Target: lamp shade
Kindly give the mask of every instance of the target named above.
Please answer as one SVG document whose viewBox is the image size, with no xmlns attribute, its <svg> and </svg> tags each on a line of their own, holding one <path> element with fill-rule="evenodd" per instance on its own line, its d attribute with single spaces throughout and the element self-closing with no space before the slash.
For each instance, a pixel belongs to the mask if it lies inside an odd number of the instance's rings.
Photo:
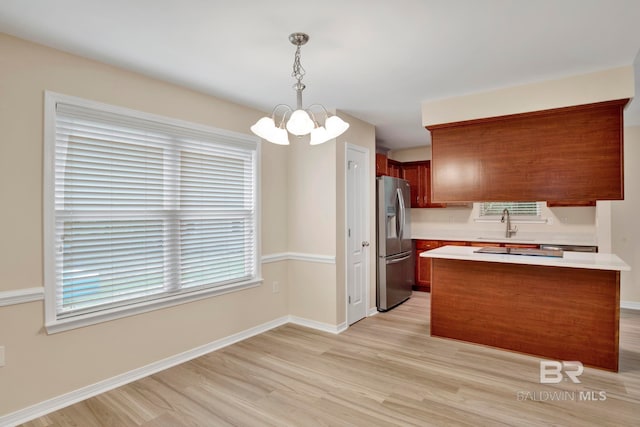
<svg viewBox="0 0 640 427">
<path fill-rule="evenodd" d="M 337 116 L 332 116 L 327 118 L 325 122 L 325 126 L 327 133 L 329 137 L 328 139 L 333 139 L 345 132 L 349 128 L 349 124 Z"/>
<path fill-rule="evenodd" d="M 274 120 L 270 117 L 264 117 L 260 119 L 250 128 L 252 132 L 263 139 L 269 140 L 274 131 L 277 129 L 275 125 Z"/>
<path fill-rule="evenodd" d="M 292 113 L 286 125 L 287 130 L 294 135 L 299 136 L 306 135 L 310 133 L 314 128 L 314 124 L 309 115 L 306 111 L 299 109 Z"/>
<path fill-rule="evenodd" d="M 310 141 L 310 145 L 318 145 L 328 141 L 330 138 L 326 129 L 322 126 L 318 126 L 311 131 Z"/>
<path fill-rule="evenodd" d="M 268 141 L 275 144 L 282 145 L 289 145 L 288 133 L 287 132 L 284 128 L 275 128 L 270 138 L 267 138 Z"/>
</svg>

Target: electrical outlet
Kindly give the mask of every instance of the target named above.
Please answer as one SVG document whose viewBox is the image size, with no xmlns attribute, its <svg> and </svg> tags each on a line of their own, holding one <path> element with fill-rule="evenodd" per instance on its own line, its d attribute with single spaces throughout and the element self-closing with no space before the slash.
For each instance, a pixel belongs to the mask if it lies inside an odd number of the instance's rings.
<svg viewBox="0 0 640 427">
<path fill-rule="evenodd" d="M 4 366 L 5 364 L 5 348 L 4 346 L 0 346 L 0 367 Z"/>
<path fill-rule="evenodd" d="M 273 293 L 278 293 L 279 291 L 279 283 L 278 281 L 274 281 L 272 284 L 272 289 Z"/>
</svg>

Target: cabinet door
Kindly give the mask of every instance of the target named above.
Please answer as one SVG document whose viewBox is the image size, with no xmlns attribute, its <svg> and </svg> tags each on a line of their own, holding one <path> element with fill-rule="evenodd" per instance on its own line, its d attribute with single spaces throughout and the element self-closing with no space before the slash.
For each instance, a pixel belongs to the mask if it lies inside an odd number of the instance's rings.
<svg viewBox="0 0 640 427">
<path fill-rule="evenodd" d="M 431 259 L 429 258 L 420 257 L 420 254 L 428 250 L 434 249 L 440 246 L 440 242 L 435 240 L 416 240 L 416 260 L 415 283 L 413 290 L 417 291 L 430 292 L 431 274 Z"/>
<path fill-rule="evenodd" d="M 394 177 L 399 178 L 403 178 L 402 165 L 401 163 L 393 160 L 388 160 L 387 163 L 387 171 L 388 175 Z"/>
<path fill-rule="evenodd" d="M 414 291 L 430 292 L 431 274 L 431 259 L 429 258 L 420 257 L 420 254 L 426 250 L 416 250 L 416 271 L 415 284 L 413 288 Z"/>
<path fill-rule="evenodd" d="M 410 185 L 411 199 L 411 207 L 414 208 L 424 207 L 422 202 L 424 190 L 422 188 L 422 176 L 421 169 L 418 164 L 414 163 L 409 164 L 404 164 L 402 170 L 403 168 L 403 178 L 408 181 Z"/>
<path fill-rule="evenodd" d="M 430 161 L 418 161 L 414 162 L 408 162 L 403 164 L 403 178 L 410 182 L 412 199 L 411 202 L 411 207 L 420 208 L 439 208 L 446 207 L 446 204 L 435 204 L 431 203 L 431 172 Z"/>
<path fill-rule="evenodd" d="M 426 207 L 433 208 L 445 208 L 447 205 L 444 203 L 432 203 L 431 197 L 432 191 L 431 168 L 431 162 L 427 160 L 423 166 L 423 173 L 424 196 L 424 202 Z"/>
<path fill-rule="evenodd" d="M 387 175 L 388 173 L 388 160 L 386 155 L 380 153 L 376 153 L 376 176 L 380 176 Z"/>
</svg>

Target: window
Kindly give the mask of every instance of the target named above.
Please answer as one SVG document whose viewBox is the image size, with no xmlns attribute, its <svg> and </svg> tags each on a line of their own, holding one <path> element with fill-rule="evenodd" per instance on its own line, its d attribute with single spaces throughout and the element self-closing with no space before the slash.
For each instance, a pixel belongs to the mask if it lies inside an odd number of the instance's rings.
<svg viewBox="0 0 640 427">
<path fill-rule="evenodd" d="M 257 141 L 250 137 L 56 94 L 46 93 L 45 178 L 45 288 L 47 329 L 53 332 L 198 298 L 257 285 L 260 280 L 257 233 Z"/>
<path fill-rule="evenodd" d="M 479 212 L 479 219 L 491 219 L 501 217 L 504 209 L 508 209 L 511 217 L 517 217 L 518 219 L 539 220 L 541 219 L 541 213 L 540 204 L 537 202 L 485 202 L 480 203 Z"/>
</svg>

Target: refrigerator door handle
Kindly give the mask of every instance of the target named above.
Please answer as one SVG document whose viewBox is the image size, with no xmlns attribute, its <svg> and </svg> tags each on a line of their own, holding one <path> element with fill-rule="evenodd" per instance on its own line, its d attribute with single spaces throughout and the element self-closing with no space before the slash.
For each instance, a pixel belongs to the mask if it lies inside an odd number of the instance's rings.
<svg viewBox="0 0 640 427">
<path fill-rule="evenodd" d="M 391 260 L 386 260 L 386 265 L 398 263 L 402 261 L 404 261 L 410 258 L 411 257 L 411 253 L 407 255 L 400 258 L 395 258 Z"/>
<path fill-rule="evenodd" d="M 396 196 L 398 197 L 400 214 L 400 227 L 398 235 L 398 236 L 401 241 L 404 237 L 403 234 L 404 230 L 405 218 L 406 220 L 405 214 L 405 210 L 404 197 L 401 188 L 397 188 L 396 191 Z"/>
</svg>

